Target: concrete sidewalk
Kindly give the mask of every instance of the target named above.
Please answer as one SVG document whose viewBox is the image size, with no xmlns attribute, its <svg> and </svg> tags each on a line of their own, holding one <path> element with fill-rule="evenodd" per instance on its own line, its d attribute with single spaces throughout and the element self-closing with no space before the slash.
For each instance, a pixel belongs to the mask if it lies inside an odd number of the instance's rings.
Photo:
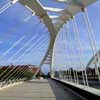
<svg viewBox="0 0 100 100">
<path fill-rule="evenodd" d="M 17 85 L 13 87 L 10 87 L 0 91 L 0 100 L 83 100 L 70 93 L 64 88 L 58 84 L 51 80 L 33 80 L 31 81 L 25 82 L 22 84 Z"/>
</svg>

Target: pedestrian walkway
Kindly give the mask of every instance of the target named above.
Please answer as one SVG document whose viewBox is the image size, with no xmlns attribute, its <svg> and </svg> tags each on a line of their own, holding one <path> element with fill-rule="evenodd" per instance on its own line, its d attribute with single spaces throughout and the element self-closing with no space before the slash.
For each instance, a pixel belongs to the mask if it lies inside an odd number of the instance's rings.
<svg viewBox="0 0 100 100">
<path fill-rule="evenodd" d="M 3 91 L 1 92 L 0 93 L 0 100 L 82 100 L 82 99 L 76 96 L 68 90 L 67 89 L 67 88 L 62 86 L 58 83 L 55 82 L 51 80 L 31 80 L 15 86 L 14 87 L 10 87 L 0 91 Z"/>
</svg>

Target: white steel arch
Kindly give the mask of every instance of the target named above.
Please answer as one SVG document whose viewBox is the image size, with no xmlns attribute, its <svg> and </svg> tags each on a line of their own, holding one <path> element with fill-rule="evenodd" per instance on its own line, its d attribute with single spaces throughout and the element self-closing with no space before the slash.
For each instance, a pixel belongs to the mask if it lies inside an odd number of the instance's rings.
<svg viewBox="0 0 100 100">
<path fill-rule="evenodd" d="M 49 47 L 48 48 L 47 52 L 44 57 L 40 65 L 41 66 L 43 65 L 45 61 L 48 57 L 48 55 L 51 55 L 52 57 L 53 48 L 55 40 L 56 37 L 58 32 L 65 22 L 68 20 L 77 13 L 83 10 L 81 9 L 85 7 L 86 7 L 92 3 L 96 1 L 97 0 L 71 0 L 70 2 L 68 1 L 69 2 L 65 1 L 67 2 L 64 1 L 66 4 L 67 5 L 65 9 L 63 10 L 59 10 L 60 16 L 57 17 L 59 18 L 55 18 L 56 22 L 55 24 L 52 23 L 52 19 L 48 16 L 47 12 L 48 10 L 52 10 L 53 11 L 52 9 L 48 9 L 42 6 L 40 2 L 38 1 L 40 0 L 19 0 L 20 3 L 25 6 L 29 7 L 31 10 L 31 11 L 35 12 L 36 15 L 40 17 L 40 18 L 44 23 L 48 29 L 48 32 L 49 30 L 51 36 L 50 43 Z M 61 2 L 63 1 L 55 0 L 57 2 Z M 55 10 L 54 11 L 55 13 Z"/>
</svg>

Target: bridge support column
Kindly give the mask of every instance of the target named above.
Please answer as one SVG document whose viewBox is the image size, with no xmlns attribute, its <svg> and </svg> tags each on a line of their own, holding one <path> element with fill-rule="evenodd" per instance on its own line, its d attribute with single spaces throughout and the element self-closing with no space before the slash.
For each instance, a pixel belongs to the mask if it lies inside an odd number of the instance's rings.
<svg viewBox="0 0 100 100">
<path fill-rule="evenodd" d="M 52 56 L 50 67 L 50 75 L 52 79 L 54 76 L 53 66 L 52 61 L 53 63 L 52 59 L 53 61 L 53 57 Z"/>
</svg>

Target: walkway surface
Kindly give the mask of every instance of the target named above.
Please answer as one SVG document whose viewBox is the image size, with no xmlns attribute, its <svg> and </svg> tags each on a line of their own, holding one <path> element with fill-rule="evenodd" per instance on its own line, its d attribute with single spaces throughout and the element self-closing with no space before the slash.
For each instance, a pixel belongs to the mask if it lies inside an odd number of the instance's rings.
<svg viewBox="0 0 100 100">
<path fill-rule="evenodd" d="M 14 86 L 15 87 L 10 87 L 0 91 L 0 100 L 84 100 L 80 98 L 71 92 L 67 88 L 63 86 L 58 83 L 55 82 L 51 80 L 33 80 L 31 81 L 25 82 L 21 84 Z"/>
</svg>

